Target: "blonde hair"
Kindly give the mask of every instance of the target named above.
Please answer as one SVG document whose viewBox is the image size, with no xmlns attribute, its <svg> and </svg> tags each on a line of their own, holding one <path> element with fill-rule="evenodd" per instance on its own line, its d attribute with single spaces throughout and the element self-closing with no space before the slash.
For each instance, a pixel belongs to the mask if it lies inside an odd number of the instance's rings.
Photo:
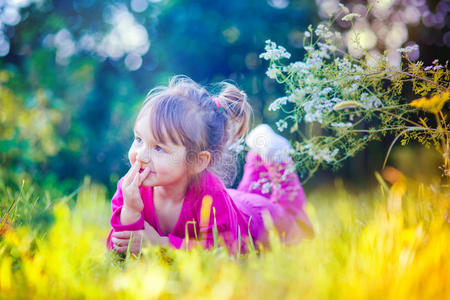
<svg viewBox="0 0 450 300">
<path fill-rule="evenodd" d="M 219 91 L 217 95 L 211 94 L 204 88 L 186 76 L 173 76 L 169 82 L 168 86 L 160 86 L 153 89 L 149 92 L 139 113 L 137 119 L 147 112 L 150 116 L 150 129 L 153 136 L 158 142 L 165 143 L 167 138 L 174 144 L 183 145 L 186 149 L 186 163 L 191 163 L 201 151 L 208 151 L 211 155 L 211 160 L 207 170 L 214 173 L 222 179 L 227 187 L 233 184 L 237 173 L 236 156 L 228 149 L 231 144 L 242 142 L 243 138 L 247 133 L 252 110 L 247 100 L 247 95 L 233 84 L 226 82 L 222 82 L 216 85 Z M 191 179 L 196 182 L 200 177 L 201 173 Z"/>
</svg>

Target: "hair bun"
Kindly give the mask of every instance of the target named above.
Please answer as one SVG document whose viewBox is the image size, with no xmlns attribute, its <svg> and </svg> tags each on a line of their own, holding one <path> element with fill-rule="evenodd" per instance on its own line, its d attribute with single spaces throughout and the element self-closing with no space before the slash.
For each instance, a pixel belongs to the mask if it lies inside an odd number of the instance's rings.
<svg viewBox="0 0 450 300">
<path fill-rule="evenodd" d="M 228 143 L 230 144 L 242 137 L 246 134 L 248 130 L 249 122 L 252 111 L 251 107 L 247 100 L 247 94 L 241 90 L 234 85 L 224 81 L 221 85 L 221 89 L 220 93 L 217 97 L 221 107 L 223 107 L 224 111 L 228 118 L 227 125 L 227 133 Z"/>
</svg>

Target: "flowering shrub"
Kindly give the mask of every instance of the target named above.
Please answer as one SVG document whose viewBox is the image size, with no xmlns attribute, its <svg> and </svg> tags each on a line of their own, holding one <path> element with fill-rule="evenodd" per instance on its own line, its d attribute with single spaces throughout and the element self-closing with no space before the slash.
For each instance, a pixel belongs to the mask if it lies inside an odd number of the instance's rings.
<svg viewBox="0 0 450 300">
<path fill-rule="evenodd" d="M 396 136 L 388 151 L 400 137 L 403 145 L 413 139 L 418 141 L 428 147 L 433 146 L 443 155 L 443 173 L 450 177 L 449 152 L 449 130 L 450 124 L 447 116 L 443 111 L 449 98 L 449 73 L 446 63 L 444 67 L 436 59 L 431 66 L 424 66 L 422 61 L 412 62 L 408 57 L 408 53 L 414 50 L 413 46 L 399 49 L 405 62 L 399 69 L 388 62 L 387 52 L 378 58 L 374 58 L 366 51 L 362 58 L 353 57 L 343 50 L 341 34 L 332 30 L 332 21 L 327 24 L 320 24 L 314 29 L 310 26 L 304 34 L 303 42 L 306 53 L 302 61 L 284 63 L 290 56 L 286 49 L 268 40 L 264 51 L 259 57 L 269 61 L 267 76 L 285 86 L 286 95 L 273 101 L 268 108 L 272 111 L 282 110 L 288 115 L 276 122 L 279 132 L 287 129 L 300 135 L 302 139 L 294 142 L 294 160 L 308 178 L 320 167 L 331 167 L 336 168 L 346 159 L 364 148 L 369 141 L 379 139 L 381 135 L 391 133 Z M 405 82 L 412 82 L 412 86 L 406 87 L 422 97 L 432 95 L 431 99 L 423 98 L 409 104 L 403 96 Z M 353 12 L 342 17 L 342 21 L 350 21 L 361 16 Z M 358 34 L 353 37 L 358 44 Z"/>
</svg>

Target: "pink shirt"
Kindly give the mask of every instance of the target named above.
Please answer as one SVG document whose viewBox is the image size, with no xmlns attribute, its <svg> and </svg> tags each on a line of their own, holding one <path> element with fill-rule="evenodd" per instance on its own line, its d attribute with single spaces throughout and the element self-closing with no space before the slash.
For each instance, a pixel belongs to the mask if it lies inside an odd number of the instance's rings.
<svg viewBox="0 0 450 300">
<path fill-rule="evenodd" d="M 214 223 L 213 206 L 215 209 L 215 217 L 219 236 L 222 238 L 229 249 L 236 249 L 240 229 L 242 251 L 246 251 L 244 242 L 248 237 L 248 232 L 250 231 L 255 242 L 260 235 L 263 225 L 261 217 L 256 212 L 252 212 L 253 207 L 249 203 L 266 203 L 270 205 L 270 200 L 262 196 L 231 189 L 227 190 L 221 180 L 214 174 L 206 171 L 200 181 L 200 188 L 197 194 L 193 187 L 189 187 L 183 203 L 178 221 L 172 230 L 168 235 L 170 245 L 176 248 L 180 248 L 185 237 L 187 228 L 190 238 L 195 237 L 195 233 L 200 234 L 200 223 L 202 200 L 204 196 L 209 195 L 212 197 L 212 202 L 209 223 L 206 229 L 202 227 L 202 232 L 207 233 L 204 238 L 205 246 L 208 248 L 214 245 L 213 230 Z M 121 224 L 120 219 L 120 215 L 123 204 L 122 185 L 123 177 L 118 183 L 116 192 L 112 199 L 111 205 L 112 211 L 111 224 L 112 228 L 107 240 L 107 245 L 110 250 L 112 247 L 111 236 L 114 231 L 131 231 L 144 229 L 144 220 L 155 228 L 161 236 L 165 236 L 160 230 L 157 217 L 155 212 L 153 200 L 153 187 L 140 187 L 140 192 L 144 205 L 141 218 L 134 223 L 126 225 Z M 248 224 L 249 218 L 253 213 L 253 215 L 249 231 Z M 230 193 L 234 195 L 234 200 L 231 198 Z"/>
</svg>

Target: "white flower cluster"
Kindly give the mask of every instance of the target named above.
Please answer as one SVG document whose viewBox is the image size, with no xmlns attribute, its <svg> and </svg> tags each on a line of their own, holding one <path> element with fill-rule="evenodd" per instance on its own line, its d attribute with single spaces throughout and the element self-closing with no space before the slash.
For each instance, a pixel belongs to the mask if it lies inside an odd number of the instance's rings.
<svg viewBox="0 0 450 300">
<path fill-rule="evenodd" d="M 296 169 L 295 165 L 289 165 L 284 171 L 284 172 L 281 177 L 280 180 L 280 182 L 284 182 L 287 178 L 288 175 L 295 172 Z"/>
<path fill-rule="evenodd" d="M 305 112 L 304 121 L 309 123 L 314 122 L 323 123 L 323 116 L 331 112 L 336 103 L 337 103 L 343 100 L 335 97 L 331 99 L 327 97 L 322 97 L 319 92 L 311 95 L 311 99 L 303 103 L 302 106 Z M 328 88 L 323 89 L 327 90 Z"/>
<path fill-rule="evenodd" d="M 288 99 L 288 97 L 284 96 L 286 97 L 282 97 L 275 100 L 270 104 L 268 110 L 271 111 L 276 111 L 280 109 L 281 105 L 285 105 L 287 103 Z"/>
<path fill-rule="evenodd" d="M 326 57 L 326 53 L 315 51 L 311 53 L 311 56 L 307 58 L 305 62 L 309 67 L 311 69 L 320 69 L 323 65 L 323 58 Z"/>
<path fill-rule="evenodd" d="M 353 63 L 348 59 L 346 57 L 342 58 L 337 57 L 334 61 L 337 67 L 338 71 L 342 74 L 360 74 L 364 72 L 363 68 L 362 67 L 358 65 Z M 359 75 L 356 77 L 351 79 L 355 80 L 359 80 L 360 76 Z"/>
<path fill-rule="evenodd" d="M 374 95 L 369 95 L 369 94 L 365 92 L 361 94 L 360 99 L 363 104 L 365 108 L 369 109 L 374 108 L 378 108 L 382 106 L 382 103 L 380 99 Z"/>
<path fill-rule="evenodd" d="M 354 125 L 350 122 L 346 122 L 348 123 L 331 123 L 330 126 L 332 127 L 341 128 L 345 128 L 353 126 Z"/>
<path fill-rule="evenodd" d="M 276 111 L 288 102 L 293 102 L 302 108 L 304 113 L 303 120 L 308 123 L 315 122 L 322 124 L 329 114 L 333 113 L 335 105 L 344 101 L 359 98 L 357 101 L 361 103 L 361 107 L 368 109 L 378 108 L 382 106 L 381 100 L 374 95 L 360 92 L 363 88 L 359 82 L 364 71 L 362 67 L 345 57 L 336 57 L 331 63 L 330 60 L 337 48 L 329 43 L 318 42 L 315 47 L 309 46 L 304 47 L 307 52 L 304 60 L 291 63 L 286 66 L 282 66 L 275 64 L 271 64 L 267 73 L 270 78 L 276 78 L 279 73 L 284 72 L 292 78 L 292 83 L 297 86 L 286 96 L 279 98 L 272 102 L 269 106 L 269 111 Z M 320 24 L 315 31 L 315 34 L 323 38 L 329 38 L 335 36 L 325 25 Z M 326 77 L 327 71 L 323 69 L 332 65 L 340 76 L 333 78 Z M 286 129 L 289 126 L 285 120 L 281 120 L 276 123 L 279 131 Z M 343 128 L 352 126 L 352 123 L 341 123 L 337 121 L 330 126 Z M 285 51 L 283 47 L 278 47 L 275 43 L 268 41 L 268 45 L 265 50 L 281 49 Z"/>
<path fill-rule="evenodd" d="M 264 183 L 262 187 L 262 190 L 261 190 L 263 194 L 267 194 L 270 193 L 270 192 L 272 188 L 272 186 L 270 182 L 266 182 L 268 183 Z"/>
<path fill-rule="evenodd" d="M 283 69 L 284 72 L 295 73 L 299 76 L 309 73 L 309 67 L 306 63 L 302 62 L 294 62 L 296 63 L 292 63 L 287 66 L 286 65 Z"/>
<path fill-rule="evenodd" d="M 358 90 L 359 86 L 359 84 L 358 83 L 354 83 L 349 87 L 344 88 L 342 92 L 343 92 L 344 95 L 351 95 Z"/>
<path fill-rule="evenodd" d="M 276 122 L 277 129 L 281 132 L 288 127 L 288 122 L 287 124 L 286 120 L 282 119 Z"/>
<path fill-rule="evenodd" d="M 270 66 L 268 70 L 267 69 L 266 74 L 269 78 L 273 79 L 276 79 L 278 74 L 280 74 L 280 70 L 275 67 Z"/>
<path fill-rule="evenodd" d="M 319 24 L 316 29 L 315 32 L 316 35 L 320 38 L 322 38 L 326 40 L 330 40 L 334 38 L 339 39 L 341 39 L 341 34 L 338 32 L 332 32 L 327 26 L 323 24 Z"/>
<path fill-rule="evenodd" d="M 330 57 L 329 53 L 330 54 L 334 53 L 337 49 L 335 45 L 324 43 L 318 42 L 317 45 L 318 45 L 320 50 L 319 53 L 321 57 L 329 59 Z"/>
<path fill-rule="evenodd" d="M 331 163 L 335 158 L 339 151 L 339 149 L 335 149 L 331 151 L 327 148 L 320 149 L 316 149 L 316 146 L 313 146 L 309 144 L 308 144 L 304 146 L 305 151 L 306 149 L 306 154 L 313 158 L 314 160 L 319 161 L 324 161 L 328 163 Z"/>
<path fill-rule="evenodd" d="M 286 58 L 289 59 L 291 55 L 291 54 L 287 52 L 285 48 L 281 46 L 278 46 L 273 42 L 267 39 L 265 48 L 266 52 L 261 54 L 260 54 L 259 58 L 262 58 L 266 60 L 278 60 L 282 58 Z"/>
<path fill-rule="evenodd" d="M 408 46 L 404 48 L 401 48 L 397 49 L 397 52 L 402 53 L 410 53 L 414 51 L 416 51 L 420 48 L 419 47 L 417 44 L 413 44 L 415 45 Z"/>
<path fill-rule="evenodd" d="M 288 97 L 288 101 L 294 103 L 301 103 L 303 100 L 305 96 L 305 91 L 304 89 L 300 89 L 296 88 L 295 90 L 291 92 L 291 93 Z"/>
<path fill-rule="evenodd" d="M 257 181 L 252 182 L 249 187 L 250 192 L 252 190 L 254 190 L 261 189 L 262 193 L 265 194 L 270 193 L 272 186 L 271 182 L 268 181 L 268 179 L 263 177 Z"/>
<path fill-rule="evenodd" d="M 356 13 L 350 13 L 346 15 L 340 20 L 345 21 L 352 21 L 353 19 L 360 18 L 361 16 L 360 14 Z"/>
</svg>

